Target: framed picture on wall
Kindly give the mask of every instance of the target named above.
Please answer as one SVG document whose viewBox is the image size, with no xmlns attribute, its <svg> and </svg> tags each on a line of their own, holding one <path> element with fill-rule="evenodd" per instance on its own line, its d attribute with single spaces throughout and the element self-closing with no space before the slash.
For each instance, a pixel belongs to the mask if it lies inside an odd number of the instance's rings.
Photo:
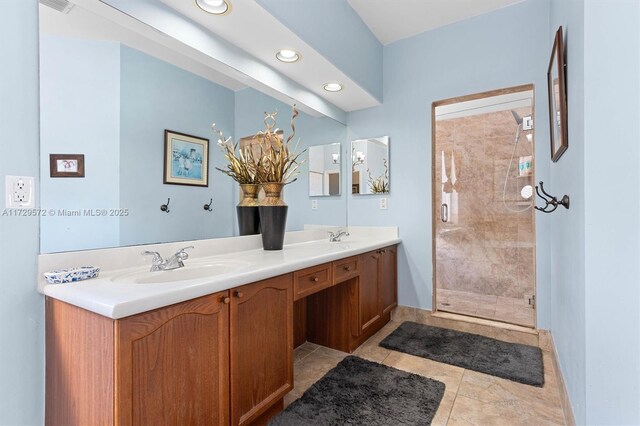
<svg viewBox="0 0 640 426">
<path fill-rule="evenodd" d="M 547 74 L 548 78 L 549 111 L 550 125 L 550 134 L 551 156 L 552 162 L 557 162 L 559 159 L 568 148 L 567 98 L 566 97 L 565 70 L 566 66 L 565 61 L 564 44 L 562 27 L 559 27 L 556 33 Z"/>
<path fill-rule="evenodd" d="M 208 162 L 209 140 L 195 136 L 181 133 L 169 130 L 165 130 L 164 165 L 164 184 L 170 184 L 208 187 Z"/>
<path fill-rule="evenodd" d="M 85 173 L 84 154 L 50 154 L 50 177 L 55 178 L 65 178 L 69 177 L 74 178 L 81 178 L 85 177 Z"/>
</svg>

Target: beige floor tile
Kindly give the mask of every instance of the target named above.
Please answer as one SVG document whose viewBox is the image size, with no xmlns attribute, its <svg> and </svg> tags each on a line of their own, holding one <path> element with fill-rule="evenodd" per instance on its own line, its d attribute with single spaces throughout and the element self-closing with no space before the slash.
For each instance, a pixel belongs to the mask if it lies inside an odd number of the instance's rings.
<svg viewBox="0 0 640 426">
<path fill-rule="evenodd" d="M 300 349 L 300 348 L 308 350 L 313 352 L 321 346 L 307 341 L 307 342 L 304 343 L 297 348 L 295 349 Z"/>
<path fill-rule="evenodd" d="M 550 332 L 547 330 L 539 330 L 539 346 L 543 351 L 547 351 L 552 352 L 553 348 L 552 340 Z"/>
<path fill-rule="evenodd" d="M 321 346 L 319 346 L 317 350 L 312 353 L 316 355 L 325 357 L 330 358 L 336 361 L 336 363 L 340 361 L 350 354 L 329 348 Z"/>
<path fill-rule="evenodd" d="M 294 390 L 301 395 L 310 386 L 326 374 L 330 370 L 336 366 L 341 360 L 334 356 L 327 356 L 314 352 L 295 365 L 294 366 Z"/>
<path fill-rule="evenodd" d="M 511 381 L 468 370 L 465 370 L 464 375 L 460 384 L 457 397 L 450 417 L 452 420 L 468 418 L 468 415 L 461 415 L 458 402 L 464 410 L 469 405 L 476 407 L 480 407 L 480 411 L 486 415 L 510 420 L 512 424 L 531 424 L 533 419 L 537 419 L 538 424 L 563 424 L 564 420 L 557 389 L 552 383 L 547 383 L 541 388 L 518 383 Z M 476 421 L 487 424 L 493 424 L 487 419 L 480 417 Z"/>
<path fill-rule="evenodd" d="M 301 346 L 301 347 L 296 348 L 294 351 L 294 363 L 298 363 L 299 362 L 310 354 L 314 352 L 313 351 L 308 349 Z"/>
<path fill-rule="evenodd" d="M 392 351 L 379 346 L 379 342 L 373 341 L 366 342 L 354 351 L 353 355 L 375 362 L 381 363 L 388 357 L 391 352 Z"/>
<path fill-rule="evenodd" d="M 416 321 L 416 309 L 412 307 L 404 306 L 397 306 L 392 312 L 391 317 L 393 321 L 401 322 L 406 321 Z"/>
</svg>

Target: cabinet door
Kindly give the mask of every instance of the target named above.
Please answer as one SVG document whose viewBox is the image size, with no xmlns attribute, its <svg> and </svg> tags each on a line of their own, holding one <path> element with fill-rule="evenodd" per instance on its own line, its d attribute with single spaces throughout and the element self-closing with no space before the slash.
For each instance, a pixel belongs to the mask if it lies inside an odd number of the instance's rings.
<svg viewBox="0 0 640 426">
<path fill-rule="evenodd" d="M 382 311 L 382 315 L 384 315 L 391 311 L 397 304 L 397 262 L 396 247 L 393 246 L 382 249 L 381 256 L 380 290 L 380 294 Z"/>
<path fill-rule="evenodd" d="M 360 274 L 358 282 L 358 319 L 357 324 L 359 325 L 358 336 L 363 333 L 380 318 L 380 306 L 379 289 L 378 280 L 379 282 L 380 255 L 376 252 L 369 252 L 359 256 L 359 266 Z"/>
<path fill-rule="evenodd" d="M 233 289 L 231 296 L 231 351 L 230 355 L 231 375 L 231 425 L 248 424 L 257 418 L 287 394 L 293 387 L 293 286 L 292 273 Z"/>
<path fill-rule="evenodd" d="M 129 317 L 116 322 L 116 425 L 229 425 L 229 297 L 226 291 Z"/>
</svg>

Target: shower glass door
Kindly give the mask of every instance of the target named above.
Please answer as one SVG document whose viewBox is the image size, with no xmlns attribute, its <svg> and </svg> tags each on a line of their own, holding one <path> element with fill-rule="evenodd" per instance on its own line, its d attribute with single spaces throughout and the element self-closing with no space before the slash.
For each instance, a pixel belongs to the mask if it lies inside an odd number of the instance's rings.
<svg viewBox="0 0 640 426">
<path fill-rule="evenodd" d="M 518 87 L 437 102 L 433 103 L 433 206 L 434 304 L 436 310 L 484 318 L 535 328 L 535 235 L 534 194 L 533 85 Z"/>
</svg>

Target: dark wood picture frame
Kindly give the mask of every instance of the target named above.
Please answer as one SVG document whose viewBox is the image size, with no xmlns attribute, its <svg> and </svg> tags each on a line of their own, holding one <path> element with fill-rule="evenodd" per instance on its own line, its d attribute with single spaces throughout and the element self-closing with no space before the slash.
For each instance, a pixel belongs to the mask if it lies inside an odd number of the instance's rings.
<svg viewBox="0 0 640 426">
<path fill-rule="evenodd" d="M 556 33 L 550 60 L 547 74 L 548 84 L 550 135 L 551 158 L 553 162 L 557 162 L 559 159 L 568 148 L 568 123 L 566 89 L 566 69 L 563 34 L 562 26 L 560 26 Z"/>
<path fill-rule="evenodd" d="M 167 184 L 208 187 L 209 179 L 208 169 L 209 151 L 209 139 L 199 137 L 187 134 L 165 129 L 164 134 L 164 164 L 163 183 Z"/>
<path fill-rule="evenodd" d="M 84 154 L 50 154 L 50 177 L 55 178 L 85 178 L 85 169 Z"/>
</svg>

